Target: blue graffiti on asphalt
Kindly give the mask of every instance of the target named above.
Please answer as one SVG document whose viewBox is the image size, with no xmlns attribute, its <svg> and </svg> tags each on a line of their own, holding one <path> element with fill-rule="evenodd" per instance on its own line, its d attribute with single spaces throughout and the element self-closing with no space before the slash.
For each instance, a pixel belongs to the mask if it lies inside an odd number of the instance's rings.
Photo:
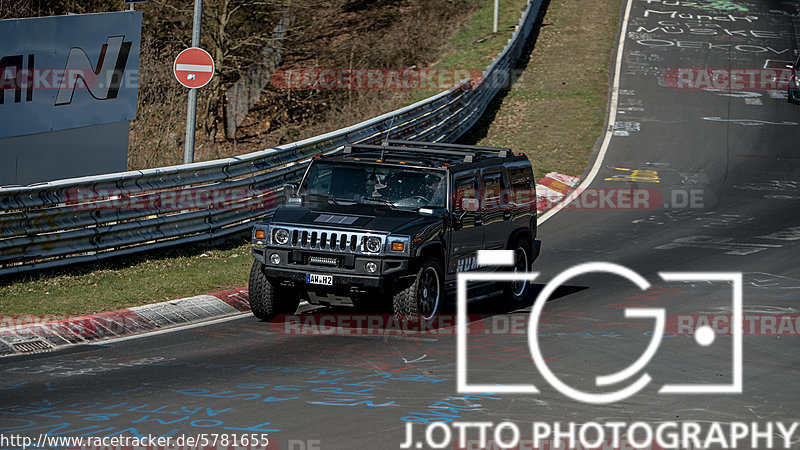
<svg viewBox="0 0 800 450">
<path fill-rule="evenodd" d="M 482 410 L 483 408 L 482 402 L 486 400 L 502 400 L 502 397 L 497 397 L 492 393 L 487 393 L 482 395 L 468 394 L 460 396 L 449 396 L 444 398 L 429 405 L 424 412 L 410 412 L 400 419 L 406 422 L 423 423 L 443 422 L 448 423 L 461 418 L 466 413 Z"/>
<path fill-rule="evenodd" d="M 19 433 L 37 431 L 51 435 L 86 436 L 107 436 L 124 435 L 143 437 L 154 433 L 140 433 L 138 424 L 159 425 L 170 425 L 177 424 L 201 429 L 215 427 L 222 430 L 257 433 L 276 432 L 281 430 L 269 426 L 270 422 L 261 422 L 254 425 L 244 426 L 237 421 L 236 426 L 228 426 L 220 416 L 233 408 L 215 409 L 207 407 L 189 406 L 140 404 L 124 402 L 118 403 L 88 402 L 71 402 L 43 400 L 26 404 L 0 407 L 0 431 L 4 433 Z M 132 413 L 134 418 L 127 427 L 110 426 L 102 423 L 119 419 Z M 173 429 L 157 435 L 164 437 L 187 432 L 183 429 Z M 42 419 L 58 419 L 56 423 L 38 423 Z"/>
<path fill-rule="evenodd" d="M 39 401 L 0 407 L 0 433 L 46 433 L 50 435 L 83 436 L 112 436 L 121 435 L 144 437 L 149 434 L 166 437 L 185 433 L 191 429 L 214 429 L 236 432 L 266 433 L 281 431 L 267 422 L 244 426 L 238 422 L 234 424 L 226 423 L 226 414 L 231 408 L 216 409 L 212 407 L 128 402 L 98 401 L 72 402 L 44 399 Z M 271 371 L 312 375 L 310 380 L 293 380 L 292 384 L 275 384 L 259 382 L 239 382 L 229 389 L 215 391 L 191 387 L 176 389 L 179 394 L 200 399 L 232 399 L 268 403 L 292 401 L 303 401 L 311 405 L 347 407 L 379 407 L 398 406 L 395 400 L 378 400 L 377 388 L 398 383 L 441 383 L 448 379 L 386 372 L 354 375 L 352 371 L 302 367 L 242 365 L 217 365 L 240 370 Z M 30 367 L 17 371 L 51 374 L 75 368 L 56 365 L 45 367 Z M 75 390 L 78 386 L 53 384 L 46 382 L 36 386 L 41 392 Z M 105 395 L 118 395 L 135 393 L 143 388 L 104 389 Z M 28 382 L 2 385 L 7 390 L 33 386 Z M 159 365 L 182 365 L 177 360 L 155 362 Z M 213 364 L 201 364 L 200 367 L 209 368 Z M 158 433 L 152 433 L 153 427 Z"/>
<path fill-rule="evenodd" d="M 389 406 L 397 402 L 376 403 L 370 400 L 358 400 L 359 396 L 365 396 L 374 397 L 376 384 L 385 384 L 386 381 L 377 380 L 369 381 L 351 381 L 343 377 L 319 380 L 307 380 L 301 384 L 289 385 L 277 385 L 265 383 L 239 383 L 231 390 L 213 392 L 207 389 L 180 389 L 175 391 L 180 394 L 195 397 L 218 398 L 235 398 L 239 400 L 257 400 L 263 402 L 275 402 L 295 400 L 300 399 L 303 394 L 314 393 L 320 393 L 343 396 L 343 398 L 326 398 L 323 403 L 317 400 L 306 402 L 310 404 L 322 404 L 336 406 L 356 406 L 361 405 L 373 407 Z M 292 392 L 296 395 L 288 394 L 283 395 L 273 394 L 275 392 Z"/>
<path fill-rule="evenodd" d="M 386 379 L 396 381 L 417 381 L 424 382 L 437 383 L 447 381 L 447 378 L 435 379 L 427 377 L 423 375 L 408 375 L 392 373 L 375 373 L 366 375 L 366 377 L 381 377 L 382 379 Z"/>
<path fill-rule="evenodd" d="M 345 370 L 322 368 L 317 368 L 282 366 L 262 366 L 250 364 L 225 364 L 203 363 L 192 363 L 177 361 L 163 361 L 152 365 L 159 366 L 178 366 L 213 370 L 216 369 L 227 369 L 252 370 L 262 372 L 300 373 L 308 374 L 329 375 L 333 376 L 352 373 L 352 370 Z"/>
</svg>

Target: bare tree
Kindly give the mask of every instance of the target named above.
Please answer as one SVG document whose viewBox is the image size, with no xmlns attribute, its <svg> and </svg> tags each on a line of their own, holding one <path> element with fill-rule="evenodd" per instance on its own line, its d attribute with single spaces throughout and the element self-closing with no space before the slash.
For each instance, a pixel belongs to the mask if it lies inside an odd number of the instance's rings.
<svg viewBox="0 0 800 450">
<path fill-rule="evenodd" d="M 260 1 L 236 0 L 208 0 L 204 5 L 203 23 L 205 30 L 202 41 L 214 59 L 218 77 L 213 78 L 206 98 L 199 122 L 203 125 L 211 140 L 215 140 L 219 128 L 224 122 L 224 90 L 240 78 L 253 63 L 260 60 L 264 47 L 269 43 L 274 25 L 280 18 L 287 6 L 284 0 Z"/>
<path fill-rule="evenodd" d="M 121 1 L 115 0 L 0 0 L 0 19 L 21 18 L 25 18 L 45 16 L 60 15 L 71 13 L 77 14 L 97 12 L 108 12 L 121 10 L 124 6 Z"/>
</svg>

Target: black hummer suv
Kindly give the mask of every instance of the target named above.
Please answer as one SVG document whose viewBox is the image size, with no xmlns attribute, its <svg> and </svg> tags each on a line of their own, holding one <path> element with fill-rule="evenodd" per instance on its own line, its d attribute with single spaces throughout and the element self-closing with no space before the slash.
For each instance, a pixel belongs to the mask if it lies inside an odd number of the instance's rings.
<svg viewBox="0 0 800 450">
<path fill-rule="evenodd" d="M 499 249 L 514 250 L 514 267 L 501 269 L 527 272 L 539 253 L 540 243 L 536 238 L 536 199 L 532 167 L 526 156 L 514 154 L 508 149 L 409 141 L 385 141 L 380 145 L 347 144 L 341 152 L 313 159 L 299 185 L 284 186 L 287 202 L 253 226 L 254 261 L 249 280 L 249 296 L 253 315 L 267 321 L 279 314 L 293 314 L 302 298 L 307 298 L 311 304 L 361 306 L 391 305 L 394 313 L 401 316 L 416 315 L 430 321 L 441 309 L 446 293 L 454 292 L 457 272 L 478 269 L 476 255 L 478 250 Z M 526 295 L 527 282 L 511 282 L 502 288 L 509 300 L 520 300 Z"/>
</svg>

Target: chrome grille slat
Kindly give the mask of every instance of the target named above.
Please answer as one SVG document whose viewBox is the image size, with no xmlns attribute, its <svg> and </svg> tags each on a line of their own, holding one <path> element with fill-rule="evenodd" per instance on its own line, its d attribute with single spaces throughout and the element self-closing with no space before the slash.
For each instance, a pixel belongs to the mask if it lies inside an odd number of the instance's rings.
<svg viewBox="0 0 800 450">
<path fill-rule="evenodd" d="M 324 229 L 276 225 L 274 227 L 288 229 L 290 234 L 289 243 L 280 247 L 286 247 L 301 250 L 317 250 L 335 253 L 339 254 L 343 253 L 370 254 L 363 251 L 363 243 L 366 238 L 372 236 L 380 238 L 383 246 L 386 241 L 386 236 L 381 234 L 360 232 L 356 231 L 326 230 Z"/>
</svg>

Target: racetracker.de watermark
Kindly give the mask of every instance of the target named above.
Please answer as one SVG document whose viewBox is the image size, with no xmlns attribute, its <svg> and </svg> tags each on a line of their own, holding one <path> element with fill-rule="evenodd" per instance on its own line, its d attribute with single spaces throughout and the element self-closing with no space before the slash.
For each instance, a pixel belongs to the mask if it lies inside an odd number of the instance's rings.
<svg viewBox="0 0 800 450">
<path fill-rule="evenodd" d="M 732 336 L 732 314 L 675 314 L 667 316 L 665 329 L 667 333 L 684 336 L 696 336 L 699 330 L 711 330 L 714 336 Z M 747 336 L 800 336 L 800 314 L 743 314 L 742 319 L 742 335 Z"/>
<path fill-rule="evenodd" d="M 704 189 L 674 189 L 664 190 L 652 188 L 581 188 L 570 192 L 566 198 L 568 202 L 563 209 L 584 210 L 645 210 L 668 209 L 699 209 L 704 207 Z"/>
<path fill-rule="evenodd" d="M 64 203 L 71 208 L 79 210 L 149 210 L 153 211 L 198 210 L 264 210 L 276 207 L 281 193 L 273 189 L 230 188 L 205 187 L 201 186 L 144 193 L 115 188 L 68 189 L 65 193 Z M 566 209 L 591 210 L 642 210 L 700 208 L 704 207 L 704 191 L 699 189 L 685 190 L 680 189 L 662 190 L 651 188 L 589 188 L 570 191 Z M 543 204 L 549 200 L 547 192 L 531 188 L 497 188 L 461 189 L 452 192 L 450 200 L 454 210 L 464 210 L 464 199 L 476 200 L 467 204 L 471 208 L 482 211 L 503 210 L 537 210 L 537 204 Z M 360 201 L 355 196 L 350 201 Z M 366 190 L 362 197 L 368 197 Z"/>
<path fill-rule="evenodd" d="M 44 433 L 37 436 L 28 436 L 13 434 L 0 434 L 0 448 L 18 448 L 23 450 L 40 448 L 49 449 L 58 448 L 68 450 L 169 450 L 276 450 L 280 448 L 275 441 L 270 439 L 267 433 L 236 434 L 228 433 L 201 433 L 193 435 L 161 436 L 147 435 L 125 436 L 118 435 L 112 436 L 75 436 L 53 435 Z"/>
<path fill-rule="evenodd" d="M 261 210 L 274 208 L 277 204 L 278 192 L 272 189 L 229 188 L 189 187 L 180 189 L 151 193 L 141 193 L 112 188 L 76 189 L 67 190 L 65 194 L 65 203 L 72 208 L 82 210 L 184 210 L 207 209 L 230 210 Z"/>
<path fill-rule="evenodd" d="M 298 68 L 282 69 L 274 72 L 270 79 L 273 87 L 283 90 L 443 90 L 453 88 L 468 79 L 479 83 L 482 78 L 482 70 L 473 68 L 420 68 L 412 67 L 410 68 Z"/>
<path fill-rule="evenodd" d="M 456 335 L 454 328 L 456 321 L 456 317 L 452 315 L 438 315 L 429 321 L 418 315 L 410 315 L 399 317 L 389 314 L 303 314 L 301 315 L 278 315 L 270 323 L 272 329 L 276 334 L 291 335 L 334 335 L 357 336 L 377 336 L 392 335 L 407 336 L 411 335 L 420 336 L 428 336 Z M 479 316 L 469 316 L 470 321 L 467 332 L 471 334 L 482 333 L 486 331 Z"/>
<path fill-rule="evenodd" d="M 5 91 L 44 91 L 66 89 L 88 90 L 103 89 L 114 87 L 121 89 L 139 89 L 139 71 L 135 69 L 103 71 L 96 72 L 88 68 L 45 68 L 23 69 L 15 67 L 0 67 L 0 96 Z"/>
<path fill-rule="evenodd" d="M 62 320 L 67 318 L 66 316 L 50 315 L 15 314 L 7 314 L 5 315 L 0 315 L 0 329 L 15 328 L 25 326 L 32 326 Z"/>
<path fill-rule="evenodd" d="M 786 90 L 792 82 L 792 69 L 761 69 L 701 68 L 673 68 L 667 70 L 663 78 L 664 85 L 669 88 L 676 89 L 699 90 Z"/>
</svg>

